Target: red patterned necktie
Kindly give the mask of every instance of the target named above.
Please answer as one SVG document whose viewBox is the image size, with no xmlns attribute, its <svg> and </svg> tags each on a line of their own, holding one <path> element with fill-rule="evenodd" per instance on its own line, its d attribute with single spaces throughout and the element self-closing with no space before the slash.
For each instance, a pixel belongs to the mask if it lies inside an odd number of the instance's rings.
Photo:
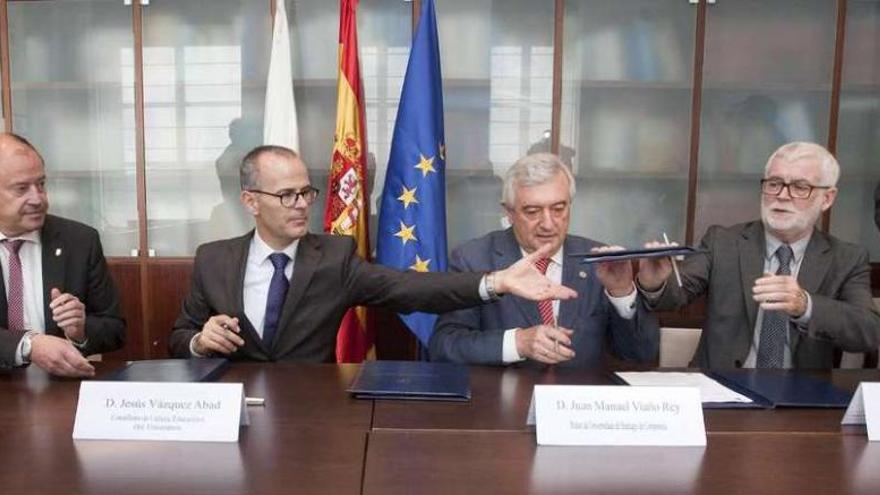
<svg viewBox="0 0 880 495">
<path fill-rule="evenodd" d="M 549 300 L 538 301 L 538 307 L 541 318 L 541 323 L 545 325 L 555 326 L 555 319 L 553 313 L 553 301 L 548 299 Z M 546 258 L 542 258 L 535 263 L 535 267 L 543 274 L 545 274 L 551 260 Z"/>
<path fill-rule="evenodd" d="M 14 240 L 4 239 L 3 243 L 9 254 L 9 271 L 7 297 L 7 305 L 8 309 L 7 318 L 7 328 L 11 331 L 24 331 L 23 285 L 22 266 L 19 251 L 24 242 L 22 239 Z"/>
</svg>

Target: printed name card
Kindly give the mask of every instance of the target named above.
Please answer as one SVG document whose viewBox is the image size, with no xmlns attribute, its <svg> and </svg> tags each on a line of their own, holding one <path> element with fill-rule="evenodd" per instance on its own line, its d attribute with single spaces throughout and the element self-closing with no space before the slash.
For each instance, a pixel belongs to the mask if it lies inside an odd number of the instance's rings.
<svg viewBox="0 0 880 495">
<path fill-rule="evenodd" d="M 247 410 L 243 406 L 243 383 L 188 383 L 84 381 L 81 385 L 73 433 L 73 439 L 114 440 L 157 440 L 182 441 L 238 442 L 239 426 L 248 424 Z"/>
<path fill-rule="evenodd" d="M 536 424 L 537 440 L 538 445 L 663 446 L 706 446 L 706 438 L 699 389 L 695 387 L 653 387 L 535 385 L 528 424 Z"/>
<path fill-rule="evenodd" d="M 866 424 L 869 441 L 880 441 L 880 382 L 862 382 L 859 386 L 844 414 L 841 424 L 846 425 L 859 425 Z"/>
</svg>

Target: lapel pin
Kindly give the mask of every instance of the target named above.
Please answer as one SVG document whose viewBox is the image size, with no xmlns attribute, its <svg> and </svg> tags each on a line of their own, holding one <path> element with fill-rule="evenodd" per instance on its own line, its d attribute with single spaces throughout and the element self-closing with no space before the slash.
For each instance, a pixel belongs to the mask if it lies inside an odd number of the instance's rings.
<svg viewBox="0 0 880 495">
<path fill-rule="evenodd" d="M 57 248 L 55 251 L 55 255 L 56 257 L 60 257 L 62 253 L 62 249 L 61 248 Z"/>
<path fill-rule="evenodd" d="M 579 271 L 578 276 L 582 279 L 586 279 L 588 275 L 586 271 Z"/>
</svg>

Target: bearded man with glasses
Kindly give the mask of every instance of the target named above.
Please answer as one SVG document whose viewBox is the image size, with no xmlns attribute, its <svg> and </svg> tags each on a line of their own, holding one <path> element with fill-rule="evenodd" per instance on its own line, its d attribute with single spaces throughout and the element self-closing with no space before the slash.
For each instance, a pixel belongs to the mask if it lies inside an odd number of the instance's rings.
<svg viewBox="0 0 880 495">
<path fill-rule="evenodd" d="M 864 352 L 877 349 L 880 339 L 880 316 L 871 298 L 869 257 L 866 248 L 842 241 L 816 228 L 817 222 L 835 201 L 840 168 L 835 158 L 822 146 L 805 142 L 794 142 L 782 146 L 770 156 L 761 182 L 761 220 L 727 227 L 711 226 L 700 243 L 704 253 L 688 257 L 680 266 L 683 286 L 676 284 L 669 259 L 641 259 L 637 283 L 649 307 L 656 310 L 674 309 L 688 304 L 699 296 L 706 295 L 706 323 L 692 364 L 705 368 L 755 367 L 762 368 L 830 368 L 834 366 L 835 351 Z"/>
<path fill-rule="evenodd" d="M 266 361 L 290 360 L 316 362 L 335 361 L 336 336 L 339 325 L 349 307 L 363 305 L 381 305 L 398 312 L 441 312 L 493 301 L 508 293 L 533 300 L 574 298 L 575 292 L 550 281 L 533 266 L 548 250 L 544 249 L 508 267 L 489 273 L 430 273 L 402 272 L 369 263 L 357 256 L 353 237 L 309 233 L 309 210 L 320 192 L 311 185 L 306 165 L 294 151 L 280 146 L 259 146 L 245 156 L 240 167 L 241 203 L 254 219 L 255 229 L 241 237 L 207 243 L 197 249 L 191 286 L 169 340 L 170 353 L 176 357 L 226 356 L 235 360 Z"/>
</svg>

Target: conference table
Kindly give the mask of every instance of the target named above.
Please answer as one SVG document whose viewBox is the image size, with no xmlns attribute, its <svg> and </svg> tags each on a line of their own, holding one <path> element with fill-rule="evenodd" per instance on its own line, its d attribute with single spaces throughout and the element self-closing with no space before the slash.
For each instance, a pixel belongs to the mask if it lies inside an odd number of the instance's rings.
<svg viewBox="0 0 880 495">
<path fill-rule="evenodd" d="M 250 425 L 241 429 L 239 443 L 71 440 L 80 381 L 52 378 L 35 367 L 0 373 L 0 483 L 4 493 L 131 494 L 444 493 L 880 493 L 880 444 L 868 443 L 864 427 L 841 427 L 842 409 L 705 410 L 707 447 L 537 447 L 533 428 L 524 424 L 534 384 L 611 384 L 613 378 L 607 372 L 548 369 L 470 367 L 471 402 L 375 401 L 350 398 L 346 389 L 360 367 L 356 365 L 281 363 L 234 363 L 219 381 L 244 383 L 246 395 L 265 398 L 265 406 L 249 407 Z M 853 391 L 861 381 L 880 381 L 880 370 L 837 370 L 816 374 L 847 390 Z M 101 363 L 98 378 L 121 364 Z"/>
</svg>

